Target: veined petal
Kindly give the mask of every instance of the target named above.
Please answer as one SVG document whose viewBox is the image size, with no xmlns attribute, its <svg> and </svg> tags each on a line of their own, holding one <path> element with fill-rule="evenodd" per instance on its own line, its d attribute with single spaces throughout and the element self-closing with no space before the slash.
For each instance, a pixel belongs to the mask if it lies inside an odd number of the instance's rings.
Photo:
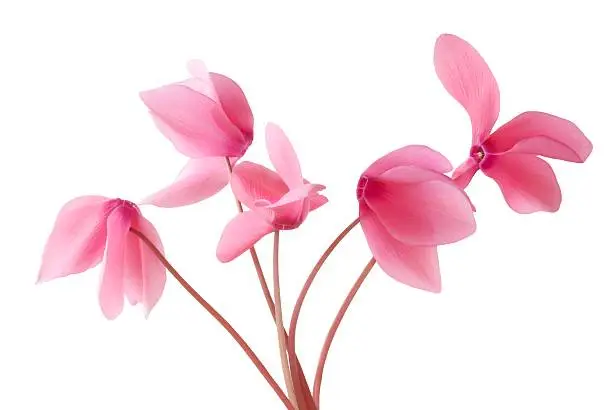
<svg viewBox="0 0 612 410">
<path fill-rule="evenodd" d="M 560 188 L 553 170 L 547 162 L 534 155 L 508 153 L 508 154 L 492 156 L 483 164 L 482 169 L 485 174 L 495 180 L 501 189 L 507 203 L 514 211 L 524 214 L 540 211 L 555 212 L 559 209 L 562 197 Z"/>
<path fill-rule="evenodd" d="M 140 93 L 141 98 L 151 112 L 156 125 L 159 129 L 175 146 L 184 155 L 194 158 L 210 156 L 225 157 L 238 157 L 242 156 L 250 142 L 246 141 L 242 133 L 227 117 L 220 104 L 187 86 L 178 84 L 172 84 Z"/>
<path fill-rule="evenodd" d="M 468 186 L 477 171 L 478 171 L 479 167 L 477 162 L 474 158 L 470 157 L 458 167 L 453 171 L 452 178 L 456 185 L 464 190 Z"/>
<path fill-rule="evenodd" d="M 123 285 L 125 295 L 132 306 L 143 302 L 142 298 L 143 282 L 143 275 L 141 251 L 141 240 L 133 234 L 127 236 L 126 242 L 124 268 Z"/>
<path fill-rule="evenodd" d="M 109 199 L 101 196 L 83 196 L 69 201 L 60 211 L 44 250 L 38 281 L 42 282 L 72 274 L 83 272 L 99 264 L 103 258 L 107 232 L 106 223 L 106 204 Z"/>
<path fill-rule="evenodd" d="M 165 287 L 166 279 L 166 269 L 162 263 L 146 244 L 140 241 L 141 275 L 143 279 L 142 284 L 142 295 L 141 299 L 145 310 L 145 314 L 147 317 L 159 300 Z M 145 218 L 141 216 L 137 219 L 135 227 L 147 238 L 151 241 L 156 248 L 163 254 L 164 248 L 159 235 L 155 227 Z M 136 235 L 129 235 L 134 237 Z"/>
<path fill-rule="evenodd" d="M 210 73 L 210 78 L 214 86 L 220 102 L 226 115 L 233 124 L 240 129 L 247 139 L 249 145 L 253 138 L 253 131 L 254 121 L 252 112 L 245 95 L 240 87 L 231 79 L 223 75 L 215 73 Z"/>
<path fill-rule="evenodd" d="M 397 167 L 370 181 L 365 192 L 365 202 L 390 234 L 403 243 L 415 246 L 434 246 L 458 241 L 472 234 L 476 227 L 471 204 L 464 192 L 447 177 L 435 172 L 414 167 Z"/>
<path fill-rule="evenodd" d="M 205 64 L 199 60 L 192 60 L 187 63 L 187 69 L 192 76 L 193 77 L 181 83 L 192 89 L 208 97 L 217 102 L 219 102 L 219 98 L 210 74 Z"/>
<path fill-rule="evenodd" d="M 393 278 L 409 286 L 436 293 L 441 291 L 441 281 L 436 247 L 414 247 L 402 243 L 389 234 L 383 225 L 378 221 L 375 213 L 368 209 L 367 205 L 361 203 L 360 210 L 360 222 L 370 248 L 375 259 L 383 271 Z"/>
<path fill-rule="evenodd" d="M 121 206 L 112 211 L 107 220 L 107 234 L 105 264 L 102 275 L 99 293 L 99 301 L 103 312 L 107 319 L 114 319 L 122 312 L 124 301 L 124 287 L 125 257 L 127 240 L 131 223 L 131 217 L 129 212 L 125 212 Z"/>
<path fill-rule="evenodd" d="M 443 34 L 436 41 L 434 56 L 435 71 L 445 88 L 467 111 L 471 119 L 473 135 L 472 145 L 479 144 L 488 137 L 499 115 L 499 89 L 496 81 L 486 62 L 471 45 L 459 37 L 449 34 Z"/>
<path fill-rule="evenodd" d="M 484 145 L 488 152 L 503 153 L 507 152 L 539 155 L 572 162 L 584 162 L 592 151 L 592 144 L 575 124 L 567 120 L 547 113 L 530 111 L 519 115 L 495 131 Z"/>
<path fill-rule="evenodd" d="M 248 207 L 252 209 L 256 208 L 255 201 L 263 199 L 271 203 L 276 202 L 290 190 L 277 173 L 261 165 L 247 161 L 243 161 L 234 168 L 231 179 L 231 186 L 235 196 L 244 204 Z"/>
<path fill-rule="evenodd" d="M 214 195 L 226 186 L 230 179 L 230 175 L 225 158 L 215 157 L 208 157 L 210 158 L 191 159 L 183 169 L 177 178 L 174 183 L 145 199 L 142 203 L 151 204 L 160 207 L 178 207 L 197 203 Z"/>
<path fill-rule="evenodd" d="M 411 165 L 441 173 L 446 173 L 452 171 L 452 164 L 440 153 L 424 145 L 409 145 L 393 151 L 377 160 L 365 170 L 364 175 L 371 177 L 375 177 L 393 168 L 400 166 L 409 166 Z"/>
<path fill-rule="evenodd" d="M 311 212 L 319 208 L 327 203 L 328 203 L 328 198 L 323 195 L 319 194 L 316 194 L 310 197 L 310 212 Z"/>
<path fill-rule="evenodd" d="M 269 122 L 266 127 L 266 143 L 269 156 L 274 167 L 287 186 L 293 188 L 303 184 L 303 178 L 298 158 L 289 140 L 282 129 L 277 125 Z"/>
<path fill-rule="evenodd" d="M 273 232 L 274 228 L 258 214 L 252 211 L 247 211 L 239 214 L 230 221 L 224 230 L 217 248 L 217 258 L 222 262 L 228 262 L 234 259 L 255 245 L 257 241 L 267 234 Z"/>
</svg>

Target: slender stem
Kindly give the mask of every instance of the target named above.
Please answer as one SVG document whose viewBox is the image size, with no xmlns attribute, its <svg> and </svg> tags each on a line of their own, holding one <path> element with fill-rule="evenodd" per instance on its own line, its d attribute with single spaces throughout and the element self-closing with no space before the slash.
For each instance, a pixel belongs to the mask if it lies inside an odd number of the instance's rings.
<svg viewBox="0 0 612 410">
<path fill-rule="evenodd" d="M 325 341 L 321 351 L 319 361 L 316 372 L 313 389 L 315 403 L 318 408 L 319 404 L 320 392 L 324 366 L 333 340 L 343 318 L 352 301 L 366 278 L 376 263 L 376 259 L 372 258 L 363 270 L 361 274 L 357 279 L 343 303 L 334 320 L 329 330 Z"/>
<path fill-rule="evenodd" d="M 291 372 L 293 376 L 293 380 L 297 380 L 299 384 L 294 386 L 299 409 L 314 410 L 314 404 L 308 383 L 304 375 L 302 367 L 296 356 L 291 362 L 292 367 Z M 254 247 L 249 250 L 261 287 L 273 320 L 276 321 L 275 306 L 273 299 L 264 275 L 258 255 Z M 239 213 L 245 212 L 239 199 L 234 197 L 237 209 Z M 229 172 L 232 173 L 233 167 L 229 157 L 225 157 L 226 164 Z M 288 339 L 287 333 L 283 327 L 284 338 Z"/>
<path fill-rule="evenodd" d="M 131 232 L 141 239 L 150 249 L 165 267 L 175 278 L 187 292 L 221 324 L 240 346 L 260 372 L 284 404 L 288 410 L 296 410 L 286 395 L 270 374 L 261 361 L 246 342 L 221 314 L 216 311 L 179 273 L 149 239 L 141 232 L 131 227 Z"/>
<path fill-rule="evenodd" d="M 279 260 L 279 247 L 280 235 L 278 229 L 274 233 L 273 267 L 273 280 L 274 292 L 275 314 L 275 320 L 277 328 L 279 348 L 281 363 L 287 391 L 289 398 L 293 405 L 297 408 L 296 398 L 293 389 L 293 385 L 291 377 L 287 355 L 286 336 L 282 316 L 282 307 L 280 285 Z"/>
<path fill-rule="evenodd" d="M 296 332 L 299 315 L 306 296 L 316 276 L 324 263 L 338 245 L 359 222 L 359 218 L 357 218 L 346 227 L 329 246 L 324 253 L 323 253 L 308 277 L 300 293 L 295 304 L 290 324 L 288 342 L 288 352 L 293 378 L 295 379 L 297 375 L 297 368 L 299 364 L 295 348 Z M 316 409 L 316 404 L 314 408 Z"/>
</svg>

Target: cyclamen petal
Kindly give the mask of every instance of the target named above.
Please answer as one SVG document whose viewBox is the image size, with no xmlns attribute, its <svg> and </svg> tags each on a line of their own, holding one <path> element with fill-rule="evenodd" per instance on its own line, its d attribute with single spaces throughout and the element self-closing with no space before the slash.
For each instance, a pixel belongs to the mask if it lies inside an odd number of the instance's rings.
<svg viewBox="0 0 612 410">
<path fill-rule="evenodd" d="M 298 158 L 290 142 L 282 129 L 277 125 L 269 122 L 266 127 L 266 144 L 270 159 L 274 167 L 287 186 L 290 188 L 295 188 L 300 186 L 304 183 Z"/>
<path fill-rule="evenodd" d="M 231 185 L 236 198 L 250 208 L 254 210 L 256 200 L 264 199 L 270 203 L 276 202 L 288 192 L 288 188 L 278 174 L 264 166 L 247 161 L 243 161 L 234 168 L 231 179 Z"/>
<path fill-rule="evenodd" d="M 227 262 L 231 261 L 255 245 L 256 242 L 264 236 L 274 231 L 274 227 L 253 211 L 248 211 L 239 214 L 230 221 L 224 230 L 217 248 L 217 258 L 222 262 Z"/>
<path fill-rule="evenodd" d="M 464 190 L 467 187 L 478 170 L 479 166 L 477 162 L 474 158 L 470 157 L 453 171 L 452 178 L 456 185 Z"/>
<path fill-rule="evenodd" d="M 500 104 L 499 99 L 499 91 L 497 83 L 486 62 L 474 48 L 464 40 L 451 34 L 445 34 L 440 36 L 436 42 L 434 54 L 434 61 L 436 73 L 447 91 L 465 108 L 469 115 L 472 123 L 473 144 L 481 143 L 488 137 L 498 117 Z"/>
<path fill-rule="evenodd" d="M 453 168 L 451 163 L 440 153 L 426 146 L 420 145 L 408 145 L 387 154 L 376 161 L 365 170 L 364 175 L 375 177 L 393 168 L 400 166 L 417 166 L 424 169 L 429 169 L 441 173 L 445 173 L 450 172 Z"/>
<path fill-rule="evenodd" d="M 253 137 L 253 132 L 254 120 L 252 112 L 245 95 L 239 86 L 231 79 L 223 75 L 216 73 L 210 73 L 210 78 L 215 88 L 219 101 L 223 108 L 223 110 L 229 119 L 237 128 L 241 130 L 245 137 L 245 139 L 249 144 Z"/>
<path fill-rule="evenodd" d="M 144 243 L 140 241 L 140 251 L 142 271 L 142 303 L 145 310 L 145 316 L 147 317 L 160 298 L 165 287 L 166 279 L 166 268 L 162 263 Z M 154 244 L 157 249 L 163 254 L 164 248 L 159 235 L 152 223 L 143 217 L 139 217 L 135 225 L 137 229 Z"/>
</svg>

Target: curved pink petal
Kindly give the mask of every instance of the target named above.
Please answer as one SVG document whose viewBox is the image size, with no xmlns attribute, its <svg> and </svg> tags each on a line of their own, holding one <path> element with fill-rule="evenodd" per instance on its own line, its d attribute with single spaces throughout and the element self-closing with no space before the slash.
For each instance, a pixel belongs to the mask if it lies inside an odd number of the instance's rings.
<svg viewBox="0 0 612 410">
<path fill-rule="evenodd" d="M 124 265 L 123 287 L 125 295 L 132 306 L 143 302 L 142 298 L 143 282 L 143 275 L 141 251 L 141 240 L 133 234 L 127 235 L 126 243 Z"/>
<path fill-rule="evenodd" d="M 274 167 L 280 176 L 289 188 L 293 188 L 303 184 L 303 178 L 298 158 L 289 140 L 282 129 L 277 125 L 273 123 L 268 123 L 266 127 L 266 143 L 269 156 Z"/>
<path fill-rule="evenodd" d="M 414 167 L 398 167 L 370 181 L 365 192 L 365 201 L 389 233 L 402 242 L 414 246 L 432 246 L 456 242 L 472 234 L 476 228 L 471 204 L 465 193 L 452 182 L 449 178 L 435 172 Z"/>
<path fill-rule="evenodd" d="M 242 133 L 227 117 L 220 104 L 187 86 L 176 84 L 172 84 L 155 89 L 143 92 L 139 95 L 149 109 L 158 128 L 175 146 L 182 154 L 195 158 L 210 156 L 225 157 L 241 157 L 250 143 L 246 140 Z"/>
<path fill-rule="evenodd" d="M 219 96 L 218 96 L 210 74 L 205 64 L 199 60 L 192 60 L 187 63 L 187 69 L 193 77 L 180 83 L 208 97 L 217 102 L 219 102 Z"/>
<path fill-rule="evenodd" d="M 506 155 L 493 156 L 487 161 L 483 163 L 482 169 L 485 174 L 495 180 L 500 188 L 508 205 L 517 212 L 524 214 L 540 211 L 555 212 L 559 209 L 562 197 L 560 188 L 553 170 L 547 162 L 534 155 L 524 154 L 504 154 Z"/>
<path fill-rule="evenodd" d="M 420 145 L 409 145 L 393 151 L 379 159 L 369 166 L 364 173 L 365 176 L 375 177 L 393 168 L 400 166 L 407 166 L 412 165 L 427 169 L 441 173 L 445 173 L 450 172 L 453 168 L 451 163 L 440 153 L 426 146 Z"/>
<path fill-rule="evenodd" d="M 572 162 L 584 162 L 592 151 L 592 144 L 578 127 L 574 123 L 547 113 L 530 111 L 519 115 L 495 131 L 484 145 L 487 151 L 495 153 L 503 153 L 507 152 L 539 155 Z"/>
<path fill-rule="evenodd" d="M 230 221 L 224 230 L 217 248 L 217 258 L 222 262 L 228 262 L 234 259 L 255 245 L 257 241 L 267 234 L 274 231 L 273 227 L 256 213 L 252 211 L 247 211 L 239 214 Z"/>
<path fill-rule="evenodd" d="M 99 302 L 103 312 L 107 319 L 114 319 L 122 312 L 124 301 L 124 281 L 126 248 L 129 231 L 131 223 L 131 213 L 125 212 L 123 207 L 117 207 L 109 216 L 107 220 L 107 235 L 105 261 L 105 265 L 103 270 L 99 292 Z"/>
<path fill-rule="evenodd" d="M 328 203 L 328 198 L 322 195 L 318 194 L 311 196 L 309 206 L 310 204 L 310 212 L 311 212 L 319 208 L 327 203 Z"/>
<path fill-rule="evenodd" d="M 478 170 L 479 166 L 477 162 L 474 158 L 470 157 L 469 159 L 464 162 L 458 167 L 453 171 L 452 178 L 456 185 L 464 190 L 467 187 Z"/>
<path fill-rule="evenodd" d="M 247 161 L 243 161 L 234 168 L 231 179 L 231 184 L 232 190 L 237 199 L 248 207 L 252 209 L 256 208 L 255 201 L 264 199 L 270 203 L 275 203 L 290 190 L 277 173 L 261 165 Z"/>
<path fill-rule="evenodd" d="M 231 79 L 223 75 L 215 73 L 210 73 L 210 78 L 214 86 L 220 102 L 226 115 L 233 124 L 241 130 L 247 139 L 249 144 L 252 142 L 254 121 L 252 112 L 248 102 L 241 88 Z"/>
<path fill-rule="evenodd" d="M 407 285 L 420 289 L 432 292 L 441 292 L 441 281 L 436 247 L 413 247 L 402 243 L 389 234 L 383 225 L 378 221 L 376 215 L 363 203 L 360 207 L 360 222 L 368 244 L 375 259 L 383 271 L 393 278 Z"/>
<path fill-rule="evenodd" d="M 72 200 L 63 206 L 58 215 L 52 231 L 44 249 L 38 281 L 43 282 L 68 275 L 83 272 L 99 264 L 103 257 L 107 231 L 106 226 L 106 204 L 109 199 L 101 196 L 84 196 Z"/>
<path fill-rule="evenodd" d="M 499 115 L 499 91 L 497 83 L 487 64 L 477 51 L 468 43 L 459 37 L 445 33 L 437 39 L 434 54 L 434 61 L 436 73 L 447 91 L 465 108 L 471 118 L 473 137 L 473 145 L 480 143 L 488 137 Z"/>
<path fill-rule="evenodd" d="M 142 203 L 151 204 L 160 207 L 178 207 L 197 203 L 214 195 L 226 186 L 230 179 L 230 175 L 227 164 L 226 159 L 218 157 L 208 157 L 210 158 L 191 159 L 183 169 L 177 178 L 172 184 L 158 192 L 146 198 Z"/>
<path fill-rule="evenodd" d="M 147 317 L 159 300 L 165 287 L 166 279 L 166 270 L 164 266 L 161 262 L 148 246 L 141 241 L 140 246 L 141 268 L 142 268 L 141 275 L 143 279 L 142 284 L 142 303 Z M 145 237 L 149 239 L 162 254 L 164 253 L 164 248 L 159 235 L 155 227 L 145 218 L 140 216 L 137 221 L 135 226 Z"/>
</svg>

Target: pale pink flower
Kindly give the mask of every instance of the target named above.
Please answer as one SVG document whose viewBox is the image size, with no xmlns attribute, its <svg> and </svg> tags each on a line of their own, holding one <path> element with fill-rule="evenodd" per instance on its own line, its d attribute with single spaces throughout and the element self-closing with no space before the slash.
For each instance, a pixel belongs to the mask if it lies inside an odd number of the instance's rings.
<svg viewBox="0 0 612 410">
<path fill-rule="evenodd" d="M 220 74 L 208 72 L 204 64 L 199 61 L 192 61 L 188 65 L 192 78 L 140 93 L 141 98 L 148 108 L 157 127 L 175 146 L 178 151 L 191 158 L 174 183 L 147 198 L 144 202 L 163 207 L 176 207 L 192 204 L 203 200 L 220 191 L 229 181 L 230 175 L 226 161 L 226 157 L 233 163 L 245 153 L 253 139 L 253 117 L 250 107 L 242 90 L 234 81 Z"/>
<path fill-rule="evenodd" d="M 458 241 L 472 234 L 476 227 L 470 202 L 464 191 L 443 174 L 452 170 L 450 162 L 439 153 L 425 146 L 412 145 L 394 151 L 374 162 L 362 175 L 358 183 L 357 191 L 360 223 L 374 257 L 381 268 L 394 279 L 413 287 L 433 292 L 440 292 L 441 282 L 437 251 L 437 246 Z"/>
<path fill-rule="evenodd" d="M 132 227 L 143 234 L 163 253 L 163 247 L 157 231 L 149 221 L 143 217 L 135 204 L 121 199 L 111 199 L 100 196 L 82 196 L 69 201 L 60 211 L 44 251 L 38 281 L 43 282 L 88 270 L 105 261 L 99 289 L 99 302 L 105 316 L 109 319 L 114 319 L 122 312 L 125 296 L 132 305 L 139 303 L 143 305 L 147 316 L 159 299 L 165 286 L 166 276 L 165 268 L 147 246 L 135 235 L 129 232 Z"/>
<path fill-rule="evenodd" d="M 592 151 L 592 144 L 573 122 L 543 112 L 529 111 L 521 114 L 491 133 L 499 113 L 499 91 L 497 83 L 486 62 L 470 44 L 456 36 L 447 34 L 439 37 L 436 43 L 434 59 L 436 73 L 446 89 L 468 112 L 472 125 L 472 145 L 469 158 L 454 171 L 453 178 L 460 187 L 465 189 L 478 169 L 498 183 L 508 205 L 517 212 L 524 213 L 543 211 L 553 212 L 559 209 L 561 201 L 561 192 L 555 175 L 549 164 L 537 156 L 541 156 L 573 162 L 584 162 Z"/>
<path fill-rule="evenodd" d="M 217 258 L 223 262 L 229 262 L 253 246 L 262 237 L 277 230 L 289 230 L 297 228 L 305 219 L 310 211 L 318 208 L 327 202 L 327 198 L 317 193 L 325 186 L 310 183 L 303 178 L 298 158 L 290 142 L 282 130 L 276 124 L 268 124 L 266 128 L 266 141 L 268 154 L 277 173 L 261 165 L 246 161 L 238 164 L 234 170 L 231 180 L 231 186 L 237 199 L 250 209 L 232 219 L 225 228 L 217 248 Z"/>
</svg>

